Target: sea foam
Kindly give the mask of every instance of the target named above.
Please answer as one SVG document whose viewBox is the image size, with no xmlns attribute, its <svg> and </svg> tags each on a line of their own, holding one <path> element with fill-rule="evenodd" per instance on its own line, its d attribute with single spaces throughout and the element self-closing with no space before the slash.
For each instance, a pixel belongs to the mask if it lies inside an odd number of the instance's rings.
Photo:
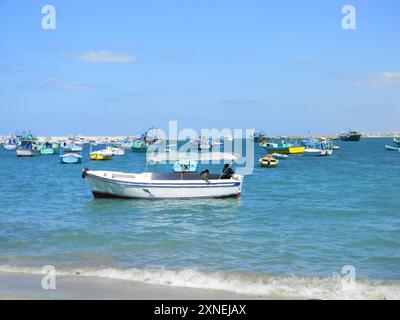
<svg viewBox="0 0 400 320">
<path fill-rule="evenodd" d="M 127 269 L 109 268 L 99 269 L 78 268 L 74 269 L 57 269 L 57 276 L 92 277 L 105 278 L 146 283 L 150 284 L 189 288 L 220 290 L 236 293 L 270 298 L 321 299 L 400 299 L 400 282 L 395 281 L 357 280 L 354 286 L 350 288 L 343 284 L 342 279 L 338 276 L 323 278 L 312 277 L 257 275 L 227 272 L 205 272 L 193 269 L 170 270 L 160 269 L 141 269 L 137 268 Z M 42 274 L 41 268 L 17 267 L 9 265 L 0 265 L 0 272 L 6 272 L 36 274 Z"/>
</svg>

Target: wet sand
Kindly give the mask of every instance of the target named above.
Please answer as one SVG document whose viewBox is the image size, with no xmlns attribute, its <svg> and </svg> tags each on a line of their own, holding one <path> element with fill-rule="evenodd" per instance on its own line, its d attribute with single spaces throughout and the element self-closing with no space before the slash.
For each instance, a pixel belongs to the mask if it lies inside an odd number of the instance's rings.
<svg viewBox="0 0 400 320">
<path fill-rule="evenodd" d="M 139 282 L 100 278 L 94 277 L 72 276 L 60 276 L 56 278 L 56 290 L 44 290 L 41 285 L 43 275 L 22 273 L 0 272 L 0 299 L 77 299 L 81 300 L 94 299 L 139 300 L 148 300 L 152 299 L 159 300 L 226 300 L 271 299 L 271 297 L 250 295 L 237 294 L 225 291 L 185 288 L 181 288 L 169 286 L 153 285 Z"/>
</svg>

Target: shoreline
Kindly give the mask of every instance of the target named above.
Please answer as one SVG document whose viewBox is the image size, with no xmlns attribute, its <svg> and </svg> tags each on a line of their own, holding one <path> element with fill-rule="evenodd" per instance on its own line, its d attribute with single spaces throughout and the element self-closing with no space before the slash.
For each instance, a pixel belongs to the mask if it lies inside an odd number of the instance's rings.
<svg viewBox="0 0 400 320">
<path fill-rule="evenodd" d="M 60 299 L 97 300 L 203 300 L 252 300 L 271 299 L 279 300 L 275 297 L 267 296 L 239 294 L 227 291 L 219 290 L 176 287 L 164 285 L 148 284 L 144 282 L 86 276 L 58 276 L 56 282 L 56 289 L 52 289 L 44 290 L 41 286 L 43 275 L 37 274 L 5 272 L 0 272 L 0 300 L 18 300 L 22 299 L 35 300 L 41 299 L 54 300 Z"/>
<path fill-rule="evenodd" d="M 175 272 L 170 270 L 114 269 L 97 269 L 87 270 L 81 269 L 57 271 L 55 290 L 42 288 L 42 281 L 45 276 L 45 283 L 49 284 L 48 277 L 37 268 L 17 268 L 8 266 L 0 268 L 0 300 L 11 299 L 45 299 L 52 300 L 56 299 L 93 300 L 111 299 L 124 300 L 307 300 L 311 299 L 326 300 L 395 300 L 400 299 L 400 281 L 383 281 L 368 279 L 357 280 L 356 284 L 352 287 L 344 287 L 341 277 L 335 276 L 325 278 L 311 277 L 277 276 L 263 276 L 251 280 L 248 275 L 228 274 L 207 274 L 186 270 Z"/>
</svg>

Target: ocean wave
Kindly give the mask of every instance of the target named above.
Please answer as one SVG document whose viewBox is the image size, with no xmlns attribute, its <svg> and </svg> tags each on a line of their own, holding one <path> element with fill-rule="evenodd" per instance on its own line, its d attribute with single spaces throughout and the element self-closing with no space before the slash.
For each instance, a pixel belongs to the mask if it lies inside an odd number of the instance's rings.
<svg viewBox="0 0 400 320">
<path fill-rule="evenodd" d="M 325 278 L 293 276 L 289 277 L 266 275 L 252 275 L 240 273 L 224 272 L 205 272 L 193 269 L 172 270 L 158 269 L 143 269 L 135 268 L 127 269 L 109 268 L 99 269 L 77 268 L 75 269 L 57 269 L 57 276 L 88 277 L 94 277 L 120 280 L 141 282 L 149 284 L 187 288 L 221 290 L 235 293 L 280 299 L 290 298 L 295 299 L 382 299 L 400 299 L 400 281 L 357 280 L 353 287 L 348 287 L 344 285 L 339 275 Z M 26 267 L 19 267 L 8 265 L 1 265 L 0 272 L 24 273 L 33 274 L 42 274 L 42 270 L 38 268 Z"/>
</svg>

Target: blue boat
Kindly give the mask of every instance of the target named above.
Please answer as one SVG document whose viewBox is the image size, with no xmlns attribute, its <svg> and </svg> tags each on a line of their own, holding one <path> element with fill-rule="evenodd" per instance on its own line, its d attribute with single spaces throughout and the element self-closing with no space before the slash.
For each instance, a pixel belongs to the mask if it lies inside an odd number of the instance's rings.
<svg viewBox="0 0 400 320">
<path fill-rule="evenodd" d="M 197 161 L 189 160 L 179 160 L 174 164 L 173 169 L 176 173 L 190 172 L 192 173 L 197 171 L 197 167 L 198 165 Z"/>
<path fill-rule="evenodd" d="M 82 157 L 80 154 L 74 153 L 68 153 L 61 155 L 60 158 L 61 163 L 66 164 L 78 164 L 82 162 Z"/>
</svg>

